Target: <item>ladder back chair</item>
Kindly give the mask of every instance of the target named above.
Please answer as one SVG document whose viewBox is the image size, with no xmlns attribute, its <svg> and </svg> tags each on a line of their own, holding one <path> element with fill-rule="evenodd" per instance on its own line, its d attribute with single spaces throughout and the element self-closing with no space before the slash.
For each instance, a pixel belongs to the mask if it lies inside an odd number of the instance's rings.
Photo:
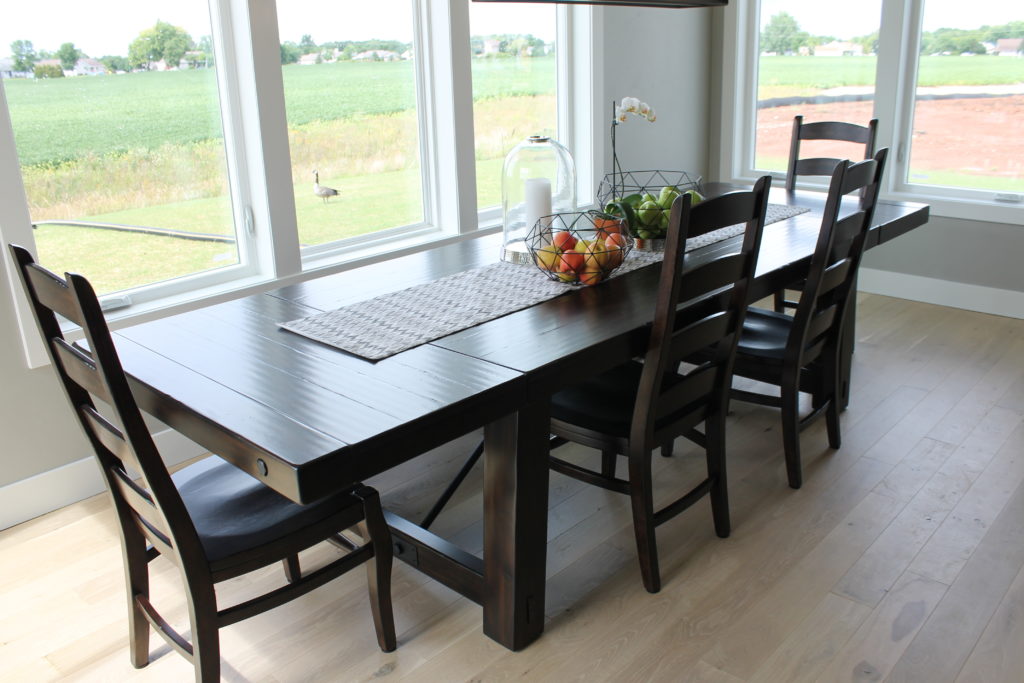
<svg viewBox="0 0 1024 683">
<path fill-rule="evenodd" d="M 367 567 L 371 609 L 379 647 L 386 652 L 396 649 L 390 590 L 392 553 L 390 537 L 377 492 L 361 483 L 308 505 L 295 504 L 215 454 L 171 474 L 159 454 L 133 396 L 93 288 L 83 276 L 69 273 L 63 279 L 35 263 L 27 249 L 11 244 L 13 257 L 53 364 L 73 410 L 99 461 L 119 523 L 129 610 L 130 659 L 137 669 L 148 664 L 150 626 L 194 666 L 196 681 L 218 681 L 220 672 L 219 629 L 286 603 L 365 563 Z M 173 629 L 150 602 L 148 564 L 160 555 L 177 565 L 184 585 L 192 642 Z M 215 584 L 281 561 L 286 580 L 275 590 L 225 608 L 218 608 Z M 345 555 L 303 575 L 297 553 L 326 540 L 346 551 Z M 62 333 L 57 314 L 82 327 L 89 349 L 68 342 Z M 353 542 L 339 532 L 358 525 L 364 543 Z M 95 406 L 93 396 L 110 406 L 115 419 L 110 421 Z"/>
<path fill-rule="evenodd" d="M 825 157 L 801 157 L 801 142 L 805 140 L 818 141 L 837 141 L 864 145 L 862 160 L 874 157 L 878 123 L 878 119 L 871 119 L 866 126 L 840 121 L 827 121 L 804 123 L 801 115 L 794 116 L 786 180 L 786 191 L 794 192 L 798 176 L 806 175 L 815 176 L 831 176 L 841 159 Z M 797 307 L 796 300 L 786 300 L 785 289 L 774 294 L 774 310 L 780 312 Z M 802 286 L 798 283 L 788 289 L 801 290 Z"/>
<path fill-rule="evenodd" d="M 727 537 L 730 531 L 725 454 L 725 422 L 735 349 L 747 306 L 749 281 L 753 276 L 764 223 L 771 178 L 765 175 L 749 192 L 734 192 L 693 205 L 689 196 L 678 197 L 673 205 L 650 337 L 642 363 L 634 360 L 553 395 L 551 403 L 553 446 L 572 441 L 601 451 L 601 470 L 597 471 L 551 456 L 551 469 L 587 483 L 629 495 L 641 574 L 646 591 L 659 592 L 661 584 L 655 529 L 709 494 L 717 536 Z M 707 476 L 675 501 L 655 511 L 653 503 L 652 454 L 655 448 L 670 449 L 671 441 L 682 435 L 705 449 Z M 686 239 L 742 222 L 746 226 L 740 249 L 691 268 L 684 250 Z M 712 348 L 711 357 L 688 371 L 681 371 L 680 362 L 701 348 Z M 627 458 L 628 478 L 615 476 L 619 455 Z"/>
<path fill-rule="evenodd" d="M 855 163 L 843 161 L 834 169 L 820 231 L 799 305 L 793 315 L 753 308 L 747 314 L 737 350 L 734 374 L 778 386 L 779 396 L 735 389 L 731 393 L 732 398 L 781 408 L 784 449 L 789 485 L 797 489 L 803 484 L 799 437 L 800 431 L 822 415 L 826 416 L 829 445 L 834 449 L 841 447 L 839 413 L 842 401 L 839 379 L 841 356 L 842 333 L 851 297 L 855 296 L 855 281 L 871 223 L 888 150 L 882 148 L 872 159 Z M 812 411 L 802 419 L 798 413 L 800 391 L 812 393 Z"/>
</svg>

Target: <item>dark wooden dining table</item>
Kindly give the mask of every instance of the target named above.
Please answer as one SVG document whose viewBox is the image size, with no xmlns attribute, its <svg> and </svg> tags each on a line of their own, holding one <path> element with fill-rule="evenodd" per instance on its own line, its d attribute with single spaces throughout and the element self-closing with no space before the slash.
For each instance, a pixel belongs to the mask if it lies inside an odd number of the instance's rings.
<svg viewBox="0 0 1024 683">
<path fill-rule="evenodd" d="M 453 334 L 374 363 L 278 328 L 278 324 L 433 280 L 498 260 L 501 236 L 491 234 L 122 329 L 114 337 L 140 406 L 158 419 L 297 502 L 305 503 L 380 473 L 482 426 L 485 444 L 483 558 L 478 557 L 393 514 L 388 514 L 398 557 L 482 606 L 484 633 L 513 651 L 527 646 L 543 632 L 548 482 L 548 407 L 550 395 L 580 377 L 610 368 L 642 353 L 652 316 L 659 266 L 643 268 Z M 824 193 L 774 191 L 770 201 L 808 207 L 811 211 L 766 227 L 753 294 L 759 299 L 800 278 L 813 250 L 824 202 Z M 927 205 L 880 202 L 867 247 L 874 248 L 928 221 Z M 737 237 L 690 252 L 692 262 L 707 260 L 735 245 Z M 708 185 L 712 195 L 733 188 L 725 185 Z"/>
</svg>

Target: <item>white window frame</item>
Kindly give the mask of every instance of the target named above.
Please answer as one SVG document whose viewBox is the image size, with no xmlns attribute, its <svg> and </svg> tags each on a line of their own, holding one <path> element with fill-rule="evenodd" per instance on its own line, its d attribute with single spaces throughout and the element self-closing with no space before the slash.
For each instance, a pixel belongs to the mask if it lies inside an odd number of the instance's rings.
<svg viewBox="0 0 1024 683">
<path fill-rule="evenodd" d="M 982 190 L 942 187 L 908 182 L 909 160 L 909 143 L 912 137 L 918 53 L 922 22 L 924 0 L 883 0 L 875 88 L 874 115 L 880 120 L 876 146 L 891 149 L 882 195 L 885 199 L 928 203 L 934 216 L 1017 224 L 1024 224 L 1024 195 L 1019 203 L 996 198 L 1012 198 L 1013 194 Z M 757 82 L 760 0 L 730 3 L 724 10 L 720 31 L 721 96 L 719 101 L 721 126 L 717 172 L 722 179 L 747 184 L 766 172 L 754 168 L 754 140 L 757 110 Z M 799 181 L 798 187 L 823 189 L 822 183 Z M 783 180 L 785 173 L 773 172 L 773 176 Z"/>
<path fill-rule="evenodd" d="M 303 250 L 298 243 L 275 4 L 264 0 L 210 0 L 229 180 L 239 251 L 239 264 L 134 289 L 112 297 L 124 305 L 107 313 L 114 328 L 149 320 L 314 277 L 500 230 L 500 216 L 477 210 L 468 0 L 412 0 L 418 53 L 416 71 L 423 185 L 424 222 Z M 559 6 L 558 101 L 558 134 L 575 155 L 580 203 L 585 204 L 596 186 L 600 151 L 595 119 L 600 92 L 598 60 L 600 11 L 584 6 Z M 38 367 L 48 362 L 5 245 L 11 241 L 36 251 L 6 100 L 0 87 L 0 184 L 8 189 L 0 197 L 0 240 L 29 367 Z"/>
</svg>

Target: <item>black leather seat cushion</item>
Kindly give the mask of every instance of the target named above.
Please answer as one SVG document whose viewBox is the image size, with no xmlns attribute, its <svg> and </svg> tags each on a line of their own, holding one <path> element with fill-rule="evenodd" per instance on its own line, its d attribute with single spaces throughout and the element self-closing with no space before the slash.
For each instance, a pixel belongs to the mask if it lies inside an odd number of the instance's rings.
<svg viewBox="0 0 1024 683">
<path fill-rule="evenodd" d="M 346 493 L 328 497 L 305 506 L 293 503 L 251 476 L 217 456 L 210 456 L 175 473 L 172 478 L 191 516 L 209 561 L 214 562 L 281 538 L 332 515 L 351 503 L 353 499 Z"/>
<path fill-rule="evenodd" d="M 551 400 L 551 418 L 594 431 L 620 437 L 628 437 L 635 405 L 643 364 L 633 361 L 588 379 L 555 394 Z M 678 383 L 679 379 L 670 374 L 665 381 L 670 384 Z"/>
<path fill-rule="evenodd" d="M 782 313 L 751 307 L 747 311 L 741 336 L 738 343 L 738 353 L 742 356 L 752 356 L 780 361 L 783 359 L 786 346 L 793 320 L 791 316 Z"/>
</svg>

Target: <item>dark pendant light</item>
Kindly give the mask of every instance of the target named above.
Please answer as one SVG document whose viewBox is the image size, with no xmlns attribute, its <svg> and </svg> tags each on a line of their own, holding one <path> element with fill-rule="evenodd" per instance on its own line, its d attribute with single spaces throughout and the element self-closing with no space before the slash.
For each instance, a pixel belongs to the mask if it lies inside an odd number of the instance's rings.
<svg viewBox="0 0 1024 683">
<path fill-rule="evenodd" d="M 728 0 L 473 0 L 477 2 L 529 2 L 549 4 L 574 4 L 607 5 L 638 7 L 683 8 L 724 6 L 728 5 Z"/>
</svg>

